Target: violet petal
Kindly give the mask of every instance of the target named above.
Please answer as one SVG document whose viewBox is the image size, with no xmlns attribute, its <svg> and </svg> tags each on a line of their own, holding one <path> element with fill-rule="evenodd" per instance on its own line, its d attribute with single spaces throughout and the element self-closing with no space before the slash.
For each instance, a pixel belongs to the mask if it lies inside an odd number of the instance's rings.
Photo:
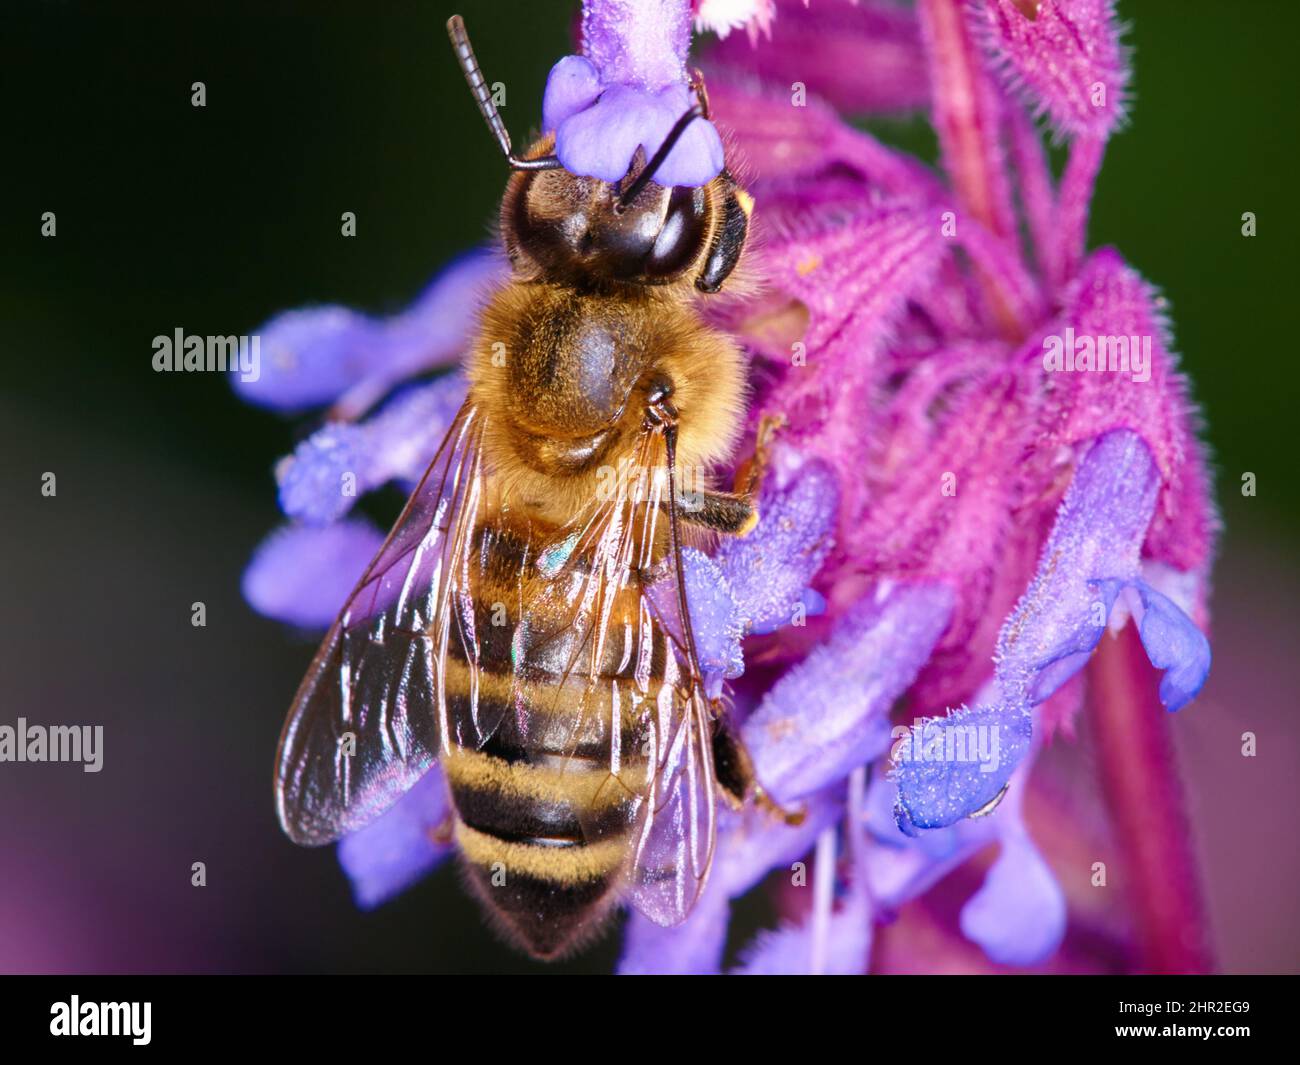
<svg viewBox="0 0 1300 1065">
<path fill-rule="evenodd" d="M 1001 852 L 987 873 L 984 883 L 961 909 L 960 926 L 964 935 L 979 945 L 994 962 L 1005 965 L 1026 966 L 1037 964 L 1053 954 L 1063 938 L 1066 924 L 1066 903 L 1061 887 L 1028 836 L 1022 832 L 1015 832 L 1003 839 Z"/>
<path fill-rule="evenodd" d="M 442 772 L 436 766 L 427 773 L 394 805 L 365 827 L 341 840 L 338 847 L 338 858 L 351 883 L 356 904 L 362 909 L 372 909 L 392 898 L 431 871 L 454 851 L 452 844 L 435 842 L 432 835 L 450 815 L 451 809 Z"/>
<path fill-rule="evenodd" d="M 605 182 L 617 182 L 627 174 L 635 151 L 647 140 L 661 140 L 667 129 L 668 118 L 660 109 L 654 96 L 641 90 L 616 85 L 605 91 L 596 103 L 564 120 L 556 129 L 556 153 L 567 170 L 575 174 L 594 177 Z"/>
<path fill-rule="evenodd" d="M 545 128 L 555 131 L 555 153 L 569 172 L 616 183 L 628 173 L 638 148 L 649 158 L 655 154 L 676 122 L 694 103 L 684 64 L 690 41 L 691 4 L 686 0 L 604 0 L 583 4 L 583 48 L 585 57 L 565 57 L 551 70 L 544 103 Z M 717 176 L 724 166 L 723 146 L 716 129 L 708 119 L 698 118 L 689 125 L 656 172 L 654 181 L 663 186 L 702 186 Z"/>
<path fill-rule="evenodd" d="M 1005 833 L 1008 821 L 1017 819 L 1021 792 L 1033 759 L 1027 756 L 1013 775 L 1007 798 L 985 817 L 960 820 L 951 825 L 918 834 L 902 831 L 894 815 L 899 801 L 897 780 L 886 773 L 874 774 L 867 792 L 864 821 L 870 837 L 866 863 L 873 896 L 881 906 L 893 909 L 922 894 L 949 872 Z M 981 695 L 983 699 L 992 688 L 991 683 Z"/>
<path fill-rule="evenodd" d="M 803 974 L 848 975 L 865 973 L 868 965 L 873 931 L 873 905 L 866 866 L 866 834 L 860 805 L 862 798 L 852 781 L 849 786 L 847 823 L 843 832 L 832 830 L 819 833 L 810 883 L 812 901 L 803 922 L 760 935 L 744 954 L 736 975 Z M 848 860 L 848 881 L 845 885 L 840 876 L 844 870 L 837 852 L 837 835 Z"/>
<path fill-rule="evenodd" d="M 282 312 L 258 329 L 263 359 L 260 377 L 255 380 L 235 379 L 235 388 L 245 401 L 261 406 L 292 412 L 331 402 L 365 375 L 375 352 L 383 350 L 378 323 L 364 315 L 341 306 L 326 306 Z"/>
<path fill-rule="evenodd" d="M 759 522 L 747 536 L 725 540 L 713 556 L 733 595 L 740 616 L 748 632 L 764 634 L 791 623 L 799 606 L 806 608 L 804 593 L 831 548 L 838 507 L 838 482 L 830 465 L 818 459 L 804 459 L 795 449 L 774 442 L 758 504 Z"/>
<path fill-rule="evenodd" d="M 874 776 L 868 791 L 867 824 L 871 837 L 866 865 L 873 896 L 881 907 L 893 909 L 922 894 L 950 871 L 997 838 L 997 821 L 1004 816 L 1000 809 L 988 818 L 960 821 L 953 825 L 909 837 L 900 830 L 893 816 L 898 794 L 896 781 L 883 774 Z"/>
<path fill-rule="evenodd" d="M 342 307 L 328 306 L 288 311 L 275 316 L 260 329 L 262 371 L 257 381 L 235 378 L 235 388 L 246 401 L 289 413 L 331 403 L 357 390 L 363 398 L 350 404 L 353 414 L 371 404 L 406 377 L 459 359 L 474 330 L 483 296 L 508 268 L 502 255 L 482 249 L 462 256 L 447 266 L 404 312 L 387 319 L 373 318 Z"/>
<path fill-rule="evenodd" d="M 629 913 L 625 928 L 623 948 L 617 970 L 619 975 L 713 975 L 719 973 L 724 952 L 730 912 L 729 900 L 723 893 L 706 890 L 687 919 L 677 926 L 664 927 L 633 909 Z"/>
<path fill-rule="evenodd" d="M 317 524 L 333 521 L 350 511 L 359 496 L 394 480 L 413 486 L 431 462 L 464 399 L 468 384 L 460 373 L 454 373 L 401 393 L 369 420 L 360 424 L 330 423 L 315 432 L 276 466 L 281 508 L 290 517 Z"/>
<path fill-rule="evenodd" d="M 543 100 L 543 130 L 553 131 L 569 117 L 593 105 L 602 91 L 599 74 L 591 62 L 584 57 L 571 55 L 563 58 L 554 65 L 548 77 Z"/>
<path fill-rule="evenodd" d="M 728 817 L 725 831 L 720 834 L 713 874 L 722 890 L 731 898 L 738 898 L 756 886 L 772 871 L 779 869 L 789 872 L 792 864 L 808 852 L 823 829 L 843 814 L 842 789 L 827 789 L 805 799 L 801 804 L 803 819 L 798 825 L 789 825 L 778 820 L 767 811 L 755 808 Z"/>
<path fill-rule="evenodd" d="M 683 547 L 681 553 L 688 602 L 696 651 L 705 682 L 706 693 L 713 698 L 719 694 L 722 680 L 738 677 L 743 671 L 743 660 L 740 643 L 742 625 L 728 580 L 714 559 L 691 547 Z M 656 612 L 674 636 L 680 640 L 682 630 L 679 619 L 676 580 L 670 575 L 649 585 L 647 594 Z"/>
<path fill-rule="evenodd" d="M 901 832 L 911 836 L 919 830 L 944 827 L 984 810 L 997 801 L 1017 765 L 1031 746 L 1032 720 L 1026 702 L 1004 697 L 1001 701 L 969 708 L 962 707 L 942 717 L 924 720 L 899 747 L 896 763 L 899 792 L 894 814 Z"/>
<path fill-rule="evenodd" d="M 1030 705 L 1047 696 L 1083 665 L 1103 630 L 1115 594 L 1103 599 L 1104 588 L 1097 583 L 1109 577 L 1127 579 L 1137 573 L 1140 549 L 1159 489 L 1159 477 L 1146 445 L 1133 432 L 1115 431 L 1098 440 L 1079 464 L 1042 553 L 1036 578 L 1002 627 L 995 655 L 996 686 L 988 702 L 925 722 L 907 744 L 897 766 L 899 827 L 906 833 L 948 825 L 983 808 L 996 798 L 1027 747 L 1031 732 Z M 986 753 L 997 745 L 996 758 L 955 759 L 956 742 L 971 739 L 978 740 Z"/>
<path fill-rule="evenodd" d="M 1037 965 L 1055 951 L 1065 934 L 1066 911 L 1065 896 L 1047 864 L 1027 835 L 1018 835 L 1002 842 L 1002 852 L 989 870 L 982 887 L 962 907 L 961 923 L 962 935 L 980 946 L 999 965 Z"/>
<path fill-rule="evenodd" d="M 1034 757 L 1031 750 L 1012 776 L 1007 796 L 987 817 L 968 819 L 909 838 L 899 831 L 888 813 L 897 796 L 896 784 L 883 774 L 874 778 L 867 794 L 866 823 L 872 837 L 866 861 L 872 893 L 878 904 L 893 910 L 926 892 L 949 872 L 997 841 L 1003 848 L 980 888 L 962 910 L 961 925 L 964 935 L 981 946 L 993 961 L 1009 965 L 1033 965 L 1053 954 L 1064 933 L 1066 913 L 1062 889 L 1027 835 L 1020 806 Z"/>
<path fill-rule="evenodd" d="M 604 91 L 595 104 L 564 119 L 556 128 L 556 154 L 569 172 L 616 183 L 628 173 L 638 148 L 644 149 L 647 159 L 657 151 L 676 122 L 691 106 L 691 97 L 686 85 L 671 85 L 656 93 L 615 83 Z M 716 129 L 709 120 L 697 119 L 690 124 L 655 174 L 655 181 L 663 186 L 683 185 L 696 186 L 708 183 L 723 169 L 723 147 Z"/>
<path fill-rule="evenodd" d="M 1098 438 L 1080 462 L 1041 555 L 1037 574 L 1002 628 L 995 655 L 996 686 L 985 703 L 925 722 L 904 746 L 897 770 L 899 797 L 896 815 L 903 832 L 944 826 L 980 810 L 995 799 L 1027 748 L 1032 729 L 1029 711 L 1083 667 L 1104 630 L 1120 589 L 1139 580 L 1140 553 L 1161 483 L 1151 452 L 1137 433 L 1117 429 Z M 1191 624 L 1172 602 L 1142 584 L 1153 610 L 1150 655 L 1169 671 L 1161 690 L 1179 707 L 1198 689 L 1208 667 L 1208 646 L 1190 636 Z M 965 751 L 974 739 L 992 757 L 961 758 L 956 739 Z"/>
<path fill-rule="evenodd" d="M 621 83 L 653 90 L 672 84 L 686 82 L 685 61 L 691 38 L 691 0 L 584 0 L 582 27 L 583 52 L 598 70 L 605 84 Z"/>
<path fill-rule="evenodd" d="M 1168 710 L 1176 712 L 1197 695 L 1207 678 L 1211 662 L 1211 648 L 1205 636 L 1177 604 L 1142 580 L 1135 580 L 1131 585 L 1140 599 L 1141 607 L 1134 609 L 1142 642 L 1152 665 L 1166 672 L 1160 683 L 1159 697 Z"/>
<path fill-rule="evenodd" d="M 458 362 L 478 325 L 479 311 L 486 297 L 509 276 L 509 264 L 503 253 L 493 247 L 474 250 L 452 260 L 422 291 L 406 310 L 386 321 L 386 338 L 389 361 L 382 376 L 395 383 L 417 373 Z"/>
<path fill-rule="evenodd" d="M 687 127 L 676 144 L 656 171 L 654 181 L 664 187 L 682 186 L 695 187 L 707 184 L 720 174 L 725 164 L 724 146 L 717 129 L 711 121 L 697 117 Z M 674 85 L 661 90 L 657 97 L 660 108 L 672 115 L 672 121 L 664 134 L 646 145 L 647 156 L 653 156 L 672 127 L 696 101 L 687 87 Z"/>
<path fill-rule="evenodd" d="M 1147 445 L 1134 433 L 1118 429 L 1101 437 L 1081 460 L 1058 511 L 1057 520 L 1042 551 L 1037 574 L 1002 628 L 996 653 L 997 672 L 1004 694 L 1016 688 L 1024 691 L 1034 703 L 1047 697 L 1076 670 L 1055 674 L 1050 685 L 1039 685 L 1040 674 L 1054 663 L 1072 657 L 1081 668 L 1077 655 L 1094 647 L 1107 620 L 1115 595 L 1102 583 L 1109 578 L 1131 579 L 1139 573 L 1140 553 L 1161 481 Z"/>
<path fill-rule="evenodd" d="M 759 779 L 777 801 L 790 801 L 825 787 L 886 750 L 889 742 L 888 710 L 895 699 L 910 685 L 947 625 L 953 602 L 952 592 L 944 585 L 897 585 L 878 589 L 873 597 L 858 602 L 837 621 L 829 639 L 779 679 L 741 730 L 752 754 Z"/>
<path fill-rule="evenodd" d="M 351 520 L 320 527 L 289 525 L 274 532 L 258 547 L 242 577 L 243 598 L 260 614 L 303 628 L 324 628 L 331 624 L 383 541 L 383 535 L 367 522 Z"/>
<path fill-rule="evenodd" d="M 859 975 L 863 973 L 870 955 L 873 927 L 871 912 L 865 889 L 853 893 L 830 915 L 823 975 Z M 800 924 L 762 933 L 746 951 L 741 965 L 733 972 L 737 975 L 808 975 L 813 969 L 813 929 L 810 920 Z"/>
</svg>

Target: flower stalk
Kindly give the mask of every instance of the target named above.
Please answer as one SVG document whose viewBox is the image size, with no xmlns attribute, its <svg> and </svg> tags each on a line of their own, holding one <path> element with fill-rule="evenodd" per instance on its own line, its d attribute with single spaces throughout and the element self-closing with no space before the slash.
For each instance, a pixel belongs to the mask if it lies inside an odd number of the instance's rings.
<svg viewBox="0 0 1300 1065">
<path fill-rule="evenodd" d="M 1094 187 L 1101 168 L 1106 146 L 1106 138 L 1089 134 L 1082 134 L 1073 142 L 1062 178 L 1056 217 L 1056 237 L 1052 245 L 1054 256 L 1050 267 L 1051 281 L 1059 287 L 1076 273 L 1083 258 L 1089 213 Z"/>
<path fill-rule="evenodd" d="M 1089 713 L 1098 748 L 1104 793 L 1120 851 L 1125 889 L 1133 905 L 1139 945 L 1138 968 L 1149 973 L 1208 973 L 1215 968 L 1199 874 L 1167 713 L 1158 698 L 1155 673 L 1131 624 L 1117 635 L 1104 637 L 1089 667 Z"/>
<path fill-rule="evenodd" d="M 962 207 L 996 236 L 1008 236 L 1005 212 L 999 209 L 998 180 L 989 153 L 995 150 L 996 127 L 990 127 L 987 109 L 987 86 L 981 83 L 981 72 L 974 62 L 974 50 L 960 5 L 954 0 L 919 0 L 918 13 L 931 44 L 932 79 L 935 84 L 936 113 L 935 118 L 947 168 Z"/>
<path fill-rule="evenodd" d="M 989 233 L 1015 248 L 1015 226 L 999 141 L 999 108 L 987 75 L 981 66 L 961 4 L 954 0 L 920 0 L 917 9 L 924 37 L 928 43 L 934 106 L 934 123 L 959 207 Z M 1027 331 L 997 274 L 984 263 L 976 262 L 977 273 L 993 309 L 1002 337 L 1018 341 Z"/>
</svg>

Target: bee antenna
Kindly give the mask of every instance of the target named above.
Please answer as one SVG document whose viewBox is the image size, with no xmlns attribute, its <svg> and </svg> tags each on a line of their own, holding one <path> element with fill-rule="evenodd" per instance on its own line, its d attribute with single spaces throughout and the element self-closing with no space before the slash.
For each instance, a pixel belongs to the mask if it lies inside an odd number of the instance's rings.
<svg viewBox="0 0 1300 1065">
<path fill-rule="evenodd" d="M 623 191 L 616 204 L 620 210 L 626 208 L 649 182 L 672 150 L 693 120 L 704 117 L 704 109 L 698 102 L 684 113 L 676 122 L 659 148 L 629 187 Z"/>
<path fill-rule="evenodd" d="M 522 159 L 513 154 L 510 136 L 492 100 L 490 91 L 478 63 L 461 16 L 455 14 L 446 22 L 447 29 L 456 57 L 480 112 L 513 170 L 537 170 L 556 169 L 563 166 L 558 158 L 552 155 L 536 159 Z"/>
</svg>

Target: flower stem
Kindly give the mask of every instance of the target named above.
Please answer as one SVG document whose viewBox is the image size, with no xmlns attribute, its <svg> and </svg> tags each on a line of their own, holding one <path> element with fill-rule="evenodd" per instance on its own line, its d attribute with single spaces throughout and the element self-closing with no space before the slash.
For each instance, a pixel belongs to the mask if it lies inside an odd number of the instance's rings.
<svg viewBox="0 0 1300 1065">
<path fill-rule="evenodd" d="M 929 60 L 933 105 L 933 120 L 958 207 L 1003 244 L 1022 267 L 1009 185 L 1000 138 L 1001 105 L 973 40 L 961 0 L 918 0 L 917 11 Z M 1026 330 L 999 278 L 985 267 L 977 266 L 977 273 L 991 303 L 1001 333 L 1007 340 L 1021 340 Z"/>
<path fill-rule="evenodd" d="M 1089 209 L 1106 147 L 1106 138 L 1085 134 L 1075 138 L 1060 185 L 1057 209 L 1056 230 L 1051 267 L 1052 281 L 1059 287 L 1069 280 L 1077 271 L 1085 250 Z"/>
<path fill-rule="evenodd" d="M 1166 710 L 1157 697 L 1158 675 L 1146 658 L 1133 623 L 1116 636 L 1105 635 L 1089 667 L 1089 711 L 1098 746 L 1104 791 L 1121 854 L 1120 881 L 1135 906 L 1141 971 L 1158 973 L 1203 973 L 1213 971 L 1214 961 L 1201 887 Z"/>
<path fill-rule="evenodd" d="M 981 72 L 960 5 L 954 0 L 920 0 L 918 11 L 929 48 L 934 99 L 934 119 L 950 177 L 962 207 L 995 235 L 1004 236 L 1007 220 L 999 202 L 996 167 L 992 165 L 997 133 L 990 110 L 987 89 L 981 82 Z"/>
</svg>

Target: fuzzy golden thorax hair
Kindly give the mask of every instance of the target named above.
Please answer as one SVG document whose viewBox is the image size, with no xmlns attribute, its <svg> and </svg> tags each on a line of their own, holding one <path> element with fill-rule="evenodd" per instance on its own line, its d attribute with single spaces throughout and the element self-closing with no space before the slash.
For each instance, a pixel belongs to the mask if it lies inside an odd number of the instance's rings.
<svg viewBox="0 0 1300 1065">
<path fill-rule="evenodd" d="M 594 498 L 603 478 L 623 460 L 636 462 L 635 447 L 643 429 L 647 396 L 656 379 L 668 379 L 679 420 L 677 466 L 689 479 L 729 456 L 740 433 L 746 400 L 742 356 L 730 338 L 702 322 L 693 300 L 677 286 L 623 286 L 583 290 L 569 285 L 511 281 L 487 303 L 469 361 L 470 397 L 484 418 L 484 462 L 498 499 L 552 524 L 563 524 Z"/>
</svg>

